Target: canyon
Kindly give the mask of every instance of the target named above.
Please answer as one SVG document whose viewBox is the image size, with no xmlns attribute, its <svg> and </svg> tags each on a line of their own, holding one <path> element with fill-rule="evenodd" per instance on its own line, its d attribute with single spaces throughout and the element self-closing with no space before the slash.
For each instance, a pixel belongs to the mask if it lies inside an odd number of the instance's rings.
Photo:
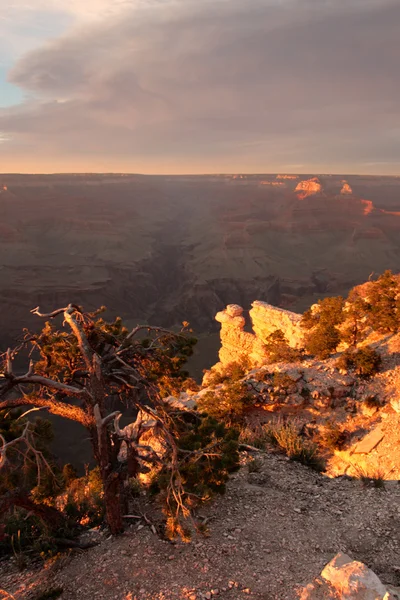
<svg viewBox="0 0 400 600">
<path fill-rule="evenodd" d="M 0 327 L 2 347 L 13 342 L 25 326 L 33 328 L 38 324 L 29 311 L 37 305 L 49 310 L 73 301 L 91 310 L 105 304 L 112 315 L 119 314 L 131 325 L 141 322 L 173 327 L 186 320 L 201 338 L 218 330 L 213 316 L 231 302 L 247 307 L 255 299 L 300 313 L 320 297 L 347 293 L 352 286 L 387 268 L 397 271 L 400 257 L 400 180 L 394 177 L 287 175 L 146 176 L 138 175 L 72 175 L 0 175 Z M 216 340 L 212 352 L 208 347 L 201 366 L 213 365 L 218 344 Z M 307 194 L 311 187 L 319 192 Z"/>
</svg>

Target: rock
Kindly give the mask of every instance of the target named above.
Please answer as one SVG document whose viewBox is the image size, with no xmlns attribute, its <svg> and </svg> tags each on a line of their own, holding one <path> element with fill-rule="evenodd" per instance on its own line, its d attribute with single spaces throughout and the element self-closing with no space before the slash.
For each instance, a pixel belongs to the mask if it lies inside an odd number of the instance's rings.
<svg viewBox="0 0 400 600">
<path fill-rule="evenodd" d="M 304 180 L 299 182 L 296 187 L 294 191 L 298 192 L 298 199 L 304 199 L 309 196 L 321 193 L 322 189 L 321 183 L 317 177 L 315 177 L 308 180 Z"/>
<path fill-rule="evenodd" d="M 391 404 L 392 408 L 398 413 L 400 413 L 400 398 L 399 398 L 391 400 Z"/>
<path fill-rule="evenodd" d="M 343 181 L 343 186 L 340 193 L 342 194 L 340 195 L 352 195 L 353 193 L 353 191 L 350 185 L 345 181 Z"/>
<path fill-rule="evenodd" d="M 322 571 L 321 577 L 327 581 L 332 587 L 338 591 L 340 590 L 343 600 L 351 600 L 358 598 L 365 600 L 377 600 L 384 597 L 387 591 L 385 587 L 374 572 L 361 562 L 353 561 L 347 554 L 339 553 L 334 558 Z"/>
<path fill-rule="evenodd" d="M 293 394 L 287 397 L 287 404 L 294 406 L 300 406 L 304 404 L 304 397 L 299 394 Z"/>
<path fill-rule="evenodd" d="M 303 590 L 300 600 L 321 600 L 325 599 L 358 600 L 395 600 L 395 596 L 393 592 L 381 582 L 377 575 L 364 564 L 358 561 L 354 561 L 347 555 L 343 553 L 338 553 L 333 559 L 323 570 L 320 577 L 312 584 L 307 585 Z"/>
<path fill-rule="evenodd" d="M 300 323 L 302 318 L 299 314 L 279 308 L 273 306 L 267 303 L 260 301 L 256 301 L 252 303 L 252 308 L 249 313 L 252 321 L 253 330 L 258 338 L 264 343 L 268 336 L 275 331 L 279 329 L 283 332 L 290 346 L 294 348 L 304 348 L 304 335 Z"/>
<path fill-rule="evenodd" d="M 382 440 L 384 438 L 384 434 L 380 425 L 379 425 L 360 441 L 357 445 L 353 452 L 355 454 L 367 454 L 373 450 Z"/>
<path fill-rule="evenodd" d="M 221 325 L 221 347 L 219 353 L 220 364 L 214 366 L 214 370 L 221 370 L 227 364 L 240 361 L 245 358 L 250 362 L 250 366 L 260 367 L 268 361 L 268 355 L 265 350 L 264 344 L 269 335 L 278 329 L 282 330 L 290 346 L 294 348 L 303 348 L 303 332 L 300 326 L 301 315 L 275 307 L 260 301 L 255 301 L 250 312 L 254 333 L 244 331 L 245 320 L 242 307 L 234 304 L 227 306 L 225 310 L 218 312 L 215 318 Z M 204 384 L 208 383 L 205 377 Z"/>
<path fill-rule="evenodd" d="M 236 317 L 242 315 L 243 311 L 243 308 L 240 306 L 236 304 L 231 304 L 226 307 L 226 312 L 229 316 L 234 317 Z"/>
</svg>

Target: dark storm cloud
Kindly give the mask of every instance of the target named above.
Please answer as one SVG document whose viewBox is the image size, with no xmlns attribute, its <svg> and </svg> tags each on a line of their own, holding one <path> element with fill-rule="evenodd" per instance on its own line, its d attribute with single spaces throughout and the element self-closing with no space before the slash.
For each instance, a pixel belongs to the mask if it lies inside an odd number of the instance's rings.
<svg viewBox="0 0 400 600">
<path fill-rule="evenodd" d="M 156 170 L 161 156 L 176 158 L 176 172 L 181 159 L 218 171 L 218 160 L 231 157 L 235 165 L 242 157 L 246 168 L 278 163 L 354 165 L 381 160 L 381 155 L 390 163 L 400 162 L 400 109 L 398 104 L 400 81 L 398 76 L 400 4 L 397 0 L 347 0 L 343 2 L 325 0 L 223 0 L 167 3 L 148 10 L 133 10 L 110 22 L 85 27 L 25 56 L 11 71 L 9 79 L 35 98 L 18 108 L 0 112 L 0 131 L 12 139 L 0 146 L 0 150 L 18 153 L 20 144 L 36 144 L 39 153 L 52 152 L 66 158 L 77 152 L 88 157 L 118 155 L 147 158 Z"/>
</svg>

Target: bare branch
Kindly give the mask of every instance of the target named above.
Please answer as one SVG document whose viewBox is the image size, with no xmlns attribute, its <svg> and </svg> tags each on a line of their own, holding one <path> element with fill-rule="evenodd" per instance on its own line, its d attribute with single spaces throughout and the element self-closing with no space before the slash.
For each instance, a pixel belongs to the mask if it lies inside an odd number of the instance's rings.
<svg viewBox="0 0 400 600">
<path fill-rule="evenodd" d="M 13 375 L 11 352 L 11 349 L 9 348 L 7 349 L 6 358 L 5 369 L 5 373 L 7 377 L 12 377 Z"/>
<path fill-rule="evenodd" d="M 93 365 L 93 361 L 94 353 L 90 346 L 87 338 L 82 326 L 78 321 L 75 316 L 76 308 L 74 305 L 70 304 L 64 312 L 64 316 L 65 320 L 69 325 L 77 340 L 88 371 L 92 373 Z"/>
<path fill-rule="evenodd" d="M 5 409 L 11 409 L 26 406 L 32 406 L 41 407 L 48 410 L 51 413 L 77 422 L 90 429 L 94 424 L 92 417 L 86 413 L 83 409 L 75 405 L 59 401 L 53 398 L 49 398 L 32 395 L 33 396 L 25 395 L 21 397 L 8 399 L 0 402 L 0 410 Z"/>
<path fill-rule="evenodd" d="M 43 318 L 53 318 L 58 315 L 63 313 L 72 305 L 68 305 L 68 307 L 61 308 L 54 311 L 50 313 L 41 313 L 40 311 L 40 307 L 38 306 L 30 311 L 33 314 Z"/>
<path fill-rule="evenodd" d="M 143 330 L 159 332 L 162 332 L 166 334 L 174 335 L 183 337 L 183 334 L 179 333 L 176 333 L 164 328 L 146 325 L 142 325 L 135 328 L 127 335 L 125 339 L 128 340 L 135 336 L 139 331 Z"/>
<path fill-rule="evenodd" d="M 26 417 L 26 415 L 27 415 L 32 412 L 44 410 L 49 408 L 48 406 L 44 406 L 42 407 L 35 407 L 28 410 L 19 416 L 16 420 L 17 421 Z"/>
<path fill-rule="evenodd" d="M 89 344 L 83 328 L 76 318 L 75 313 L 79 313 L 79 307 L 74 304 L 69 304 L 67 307 L 61 308 L 46 314 L 40 312 L 39 307 L 37 307 L 31 311 L 31 313 L 45 318 L 53 318 L 59 314 L 63 314 L 65 320 L 69 325 L 77 340 L 88 370 L 92 371 L 92 362 L 94 354 Z"/>
<path fill-rule="evenodd" d="M 68 395 L 78 396 L 80 397 L 89 395 L 86 389 L 82 389 L 59 382 L 37 375 L 27 375 L 29 374 L 21 376 L 12 378 L 12 382 L 16 385 L 21 384 L 30 384 L 39 385 L 51 389 L 58 391 L 63 392 Z"/>
</svg>

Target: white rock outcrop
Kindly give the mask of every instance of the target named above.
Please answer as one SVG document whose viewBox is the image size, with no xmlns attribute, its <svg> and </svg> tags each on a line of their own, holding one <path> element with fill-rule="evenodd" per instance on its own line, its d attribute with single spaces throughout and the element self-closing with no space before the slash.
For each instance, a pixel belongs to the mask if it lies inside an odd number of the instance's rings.
<svg viewBox="0 0 400 600">
<path fill-rule="evenodd" d="M 294 348 L 300 348 L 304 347 L 304 337 L 302 329 L 300 325 L 301 319 L 301 315 L 287 310 L 276 307 L 262 301 L 256 301 L 252 303 L 252 308 L 249 313 L 251 318 L 254 334 L 264 342 L 270 334 L 279 329 L 283 332 L 290 346 Z"/>
<path fill-rule="evenodd" d="M 243 313 L 243 308 L 238 305 L 228 305 L 225 310 L 218 313 L 215 318 L 221 325 L 221 348 L 219 353 L 220 363 L 224 365 L 233 362 L 239 361 L 244 358 L 248 359 L 251 366 L 259 366 L 266 363 L 267 357 L 264 345 L 269 335 L 279 329 L 283 332 L 290 346 L 294 348 L 303 348 L 303 333 L 300 326 L 301 315 L 282 309 L 273 306 L 261 301 L 254 301 L 250 314 L 254 334 L 244 330 L 246 322 Z"/>
<path fill-rule="evenodd" d="M 399 597 L 396 589 L 389 586 L 385 586 L 380 580 L 375 573 L 364 564 L 354 560 L 344 553 L 338 553 L 331 562 L 327 564 L 315 582 L 305 587 L 300 597 L 300 600 L 332 600 L 336 599 L 347 600 L 395 600 Z"/>
</svg>

